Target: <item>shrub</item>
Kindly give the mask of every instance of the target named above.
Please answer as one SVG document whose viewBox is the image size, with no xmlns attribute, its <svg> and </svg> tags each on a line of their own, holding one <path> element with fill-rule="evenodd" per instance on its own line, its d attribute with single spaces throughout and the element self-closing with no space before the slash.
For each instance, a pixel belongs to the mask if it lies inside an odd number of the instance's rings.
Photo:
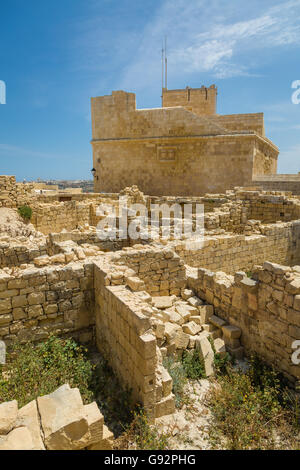
<svg viewBox="0 0 300 470">
<path fill-rule="evenodd" d="M 149 425 L 147 416 L 142 407 L 138 407 L 134 414 L 134 418 L 130 425 L 125 430 L 123 434 L 115 443 L 114 449 L 125 450 L 129 449 L 144 450 L 164 450 L 168 448 L 168 443 L 169 435 L 158 431 L 156 427 Z"/>
<path fill-rule="evenodd" d="M 185 373 L 186 377 L 189 379 L 197 379 L 206 378 L 204 362 L 198 350 L 194 350 L 190 352 L 184 350 L 182 357 L 182 363 Z"/>
<path fill-rule="evenodd" d="M 187 401 L 187 395 L 184 390 L 184 388 L 187 382 L 187 378 L 185 370 L 183 365 L 181 362 L 177 362 L 173 357 L 168 357 L 164 359 L 163 365 L 168 371 L 173 381 L 173 386 L 172 390 L 175 396 L 175 404 L 177 408 L 181 408 Z"/>
<path fill-rule="evenodd" d="M 228 366 L 226 374 L 217 376 L 216 387 L 212 387 L 208 400 L 213 419 L 209 432 L 212 446 L 238 450 L 254 449 L 294 448 L 300 444 L 297 434 L 297 403 L 287 399 L 287 392 L 284 388 L 276 372 L 254 357 L 250 362 L 250 368 L 246 373 Z"/>
<path fill-rule="evenodd" d="M 25 205 L 22 206 L 18 208 L 18 212 L 23 219 L 26 220 L 30 220 L 32 216 L 32 210 L 29 206 Z"/>
<path fill-rule="evenodd" d="M 35 345 L 29 343 L 24 345 L 16 344 L 7 355 L 7 363 L 2 367 L 3 373 L 0 377 L 0 403 L 6 401 L 17 399 L 20 407 L 38 397 L 50 393 L 65 383 L 69 383 L 71 387 L 78 387 L 81 393 L 84 402 L 88 403 L 93 400 L 93 393 L 89 388 L 91 381 L 94 367 L 87 357 L 87 350 L 80 346 L 72 339 L 61 339 L 51 335 L 45 342 Z"/>
</svg>

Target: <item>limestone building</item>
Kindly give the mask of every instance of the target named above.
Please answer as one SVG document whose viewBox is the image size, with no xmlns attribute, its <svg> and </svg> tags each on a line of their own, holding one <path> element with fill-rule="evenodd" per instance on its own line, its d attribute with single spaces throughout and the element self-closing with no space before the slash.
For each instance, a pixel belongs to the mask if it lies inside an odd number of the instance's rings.
<svg viewBox="0 0 300 470">
<path fill-rule="evenodd" d="M 122 188 L 136 184 L 144 192 L 150 195 L 191 195 L 198 196 L 207 193 L 223 192 L 228 189 L 251 184 L 256 178 L 276 174 L 279 149 L 265 136 L 263 113 L 226 115 L 216 114 L 217 100 L 217 88 L 213 85 L 208 88 L 204 87 L 173 90 L 163 89 L 162 99 L 163 107 L 153 109 L 136 109 L 136 94 L 123 91 L 113 91 L 111 95 L 91 98 L 93 163 L 95 171 L 95 192 L 119 192 Z"/>
</svg>

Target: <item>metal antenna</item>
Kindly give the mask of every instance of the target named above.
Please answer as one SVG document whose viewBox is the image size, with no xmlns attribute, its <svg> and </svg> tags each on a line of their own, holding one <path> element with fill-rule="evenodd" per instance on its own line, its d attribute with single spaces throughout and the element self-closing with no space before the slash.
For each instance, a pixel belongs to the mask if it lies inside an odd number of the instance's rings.
<svg viewBox="0 0 300 470">
<path fill-rule="evenodd" d="M 167 90 L 167 36 L 165 36 L 165 87 Z"/>
<path fill-rule="evenodd" d="M 163 96 L 164 80 L 164 44 L 162 41 L 162 95 L 161 97 L 162 101 L 162 105 L 163 103 Z"/>
</svg>

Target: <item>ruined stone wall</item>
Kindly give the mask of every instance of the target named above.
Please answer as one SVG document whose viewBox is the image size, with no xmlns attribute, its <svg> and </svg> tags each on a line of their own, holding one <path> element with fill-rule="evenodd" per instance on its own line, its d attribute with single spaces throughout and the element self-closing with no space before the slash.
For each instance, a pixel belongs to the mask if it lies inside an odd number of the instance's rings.
<svg viewBox="0 0 300 470">
<path fill-rule="evenodd" d="M 103 269 L 102 265 L 95 263 L 95 294 L 96 340 L 99 351 L 102 352 L 115 372 L 119 377 L 122 385 L 132 390 L 132 401 L 141 403 L 145 408 L 151 421 L 155 418 L 174 411 L 174 397 L 171 392 L 172 388 L 172 382 L 169 376 L 162 384 L 159 380 L 158 371 L 163 369 L 155 337 L 151 329 L 151 323 L 148 310 L 149 306 L 147 302 L 137 296 L 123 284 L 124 280 L 120 278 L 109 279 L 107 270 Z M 116 285 L 111 285 L 112 281 Z"/>
<path fill-rule="evenodd" d="M 200 268 L 196 276 L 187 277 L 189 286 L 195 290 L 200 298 L 213 305 L 218 316 L 242 329 L 241 343 L 248 354 L 256 353 L 268 363 L 284 374 L 293 385 L 300 379 L 299 366 L 294 365 L 291 360 L 292 352 L 292 343 L 300 338 L 300 276 L 297 268 L 295 269 L 265 262 L 263 266 L 254 273 L 256 280 L 247 278 L 244 273 L 238 273 L 234 276 L 227 276 L 223 273 L 216 273 Z"/>
<path fill-rule="evenodd" d="M 288 195 L 280 194 L 282 195 L 270 194 L 263 194 L 258 191 L 245 191 L 241 190 L 236 192 L 236 197 L 241 200 L 244 207 L 246 208 L 249 219 L 259 220 L 263 223 L 273 223 L 279 221 L 290 221 L 300 219 L 300 201 L 294 198 L 289 198 Z"/>
<path fill-rule="evenodd" d="M 0 268 L 4 267 L 8 267 L 19 266 L 23 264 L 28 264 L 33 262 L 36 257 L 43 256 L 47 254 L 47 248 L 46 244 L 42 244 L 33 248 L 28 247 L 23 244 L 11 244 L 7 242 L 0 242 Z"/>
<path fill-rule="evenodd" d="M 236 271 L 241 269 L 247 271 L 251 271 L 255 265 L 261 264 L 266 259 L 275 262 L 291 265 L 295 265 L 300 263 L 300 222 L 296 222 L 277 224 L 260 227 L 264 234 L 254 234 L 249 236 L 241 235 L 223 235 L 211 237 L 207 236 L 203 242 L 203 247 L 197 249 L 187 250 L 185 242 L 174 242 L 174 248 L 176 252 L 185 263 L 193 267 L 201 267 L 215 271 L 220 270 L 232 274 Z"/>
<path fill-rule="evenodd" d="M 35 198 L 35 194 L 33 192 L 33 184 L 16 183 L 15 176 L 0 175 L 0 207 L 4 207 L 13 208 L 19 207 L 23 205 L 30 205 Z"/>
<path fill-rule="evenodd" d="M 94 322 L 93 268 L 93 264 L 88 262 L 74 263 L 65 267 L 49 267 L 44 269 L 30 268 L 23 271 L 17 277 L 2 272 L 0 276 L 0 338 L 8 344 L 13 341 L 38 341 L 47 337 L 50 333 L 61 334 L 69 333 L 73 335 L 82 331 L 82 339 L 91 339 L 91 327 Z M 87 329 L 87 335 L 84 334 L 84 329 Z"/>
<path fill-rule="evenodd" d="M 90 221 L 90 203 L 71 201 L 69 202 L 65 202 L 49 204 L 38 204 L 33 208 L 33 212 L 31 220 L 36 229 L 46 235 L 52 232 L 59 232 L 64 229 L 68 230 L 72 230 L 89 223 Z"/>
<path fill-rule="evenodd" d="M 133 275 L 137 275 L 145 284 L 145 288 L 149 294 L 155 296 L 173 295 L 178 295 L 180 291 L 186 284 L 186 280 L 184 262 L 171 250 L 166 248 L 161 250 L 150 248 L 142 248 L 138 250 L 131 248 L 127 248 L 111 256 L 112 261 L 116 264 L 125 265 L 133 270 Z"/>
<path fill-rule="evenodd" d="M 255 176 L 253 178 L 253 184 L 258 187 L 264 190 L 275 191 L 287 191 L 291 192 L 295 195 L 300 195 L 300 174 L 291 175 L 293 174 L 273 174 L 275 175 Z"/>
</svg>

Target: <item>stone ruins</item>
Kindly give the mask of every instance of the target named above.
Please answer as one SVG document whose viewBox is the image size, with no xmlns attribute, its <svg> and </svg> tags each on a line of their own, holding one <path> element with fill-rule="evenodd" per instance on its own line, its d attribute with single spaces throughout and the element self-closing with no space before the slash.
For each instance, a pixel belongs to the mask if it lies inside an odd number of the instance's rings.
<svg viewBox="0 0 300 470">
<path fill-rule="evenodd" d="M 123 92 L 113 92 L 112 96 L 96 98 L 92 102 L 95 193 L 70 194 L 67 201 L 59 194 L 38 194 L 31 184 L 16 183 L 14 176 L 0 176 L 0 338 L 8 347 L 14 342 L 41 341 L 52 333 L 72 336 L 82 342 L 93 341 L 124 385 L 132 389 L 132 400 L 145 406 L 151 421 L 174 412 L 175 406 L 171 377 L 163 365 L 164 357 L 196 348 L 203 355 L 207 377 L 213 374 L 213 350 L 239 358 L 255 353 L 282 372 L 290 386 L 295 389 L 299 386 L 300 368 L 291 360 L 295 341 L 300 339 L 300 181 L 291 175 L 292 190 L 288 191 L 289 178 L 275 174 L 278 150 L 264 135 L 263 115 L 219 116 L 215 114 L 216 90 L 214 86 L 209 88 L 163 91 L 163 108 L 155 110 L 135 110 L 135 95 Z M 127 198 L 127 226 L 139 220 L 134 205 L 143 203 L 149 216 L 153 204 L 170 208 L 169 214 L 160 217 L 155 227 L 143 226 L 138 239 L 108 236 L 101 239 L 101 222 L 111 215 L 110 208 L 115 209 L 117 233 L 121 234 L 119 196 Z M 175 203 L 181 207 L 188 203 L 193 207 L 192 226 L 196 221 L 195 206 L 201 204 L 204 208 L 204 236 L 201 244 L 191 244 L 183 237 L 176 237 L 174 231 L 178 221 L 171 209 Z M 24 222 L 15 209 L 28 204 L 32 210 L 31 222 Z M 165 221 L 171 225 L 170 235 L 164 236 Z M 9 431 L 14 433 L 19 427 L 14 424 Z M 36 400 L 39 407 L 46 397 Z M 72 393 L 67 385 L 64 394 Z M 200 153 L 208 158 L 201 160 Z"/>
</svg>

